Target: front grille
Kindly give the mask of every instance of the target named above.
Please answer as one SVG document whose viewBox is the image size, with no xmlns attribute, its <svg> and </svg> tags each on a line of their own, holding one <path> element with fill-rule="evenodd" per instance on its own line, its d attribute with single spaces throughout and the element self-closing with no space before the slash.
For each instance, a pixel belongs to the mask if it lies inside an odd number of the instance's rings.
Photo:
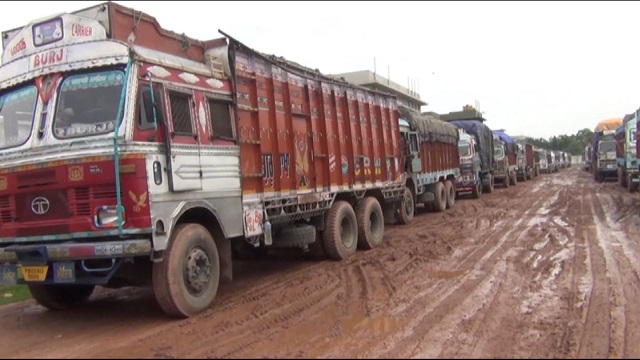
<svg viewBox="0 0 640 360">
<path fill-rule="evenodd" d="M 0 224 L 8 224 L 18 222 L 26 222 L 44 220 L 51 220 L 74 217 L 83 217 L 92 216 L 95 207 L 101 205 L 107 200 L 111 200 L 116 198 L 116 192 L 115 185 L 111 184 L 103 185 L 71 188 L 67 190 L 39 191 L 16 195 L 8 195 L 0 196 Z M 50 200 L 52 207 L 48 215 L 43 216 L 38 216 L 34 214 L 31 208 L 32 199 L 39 196 L 43 196 Z"/>
</svg>

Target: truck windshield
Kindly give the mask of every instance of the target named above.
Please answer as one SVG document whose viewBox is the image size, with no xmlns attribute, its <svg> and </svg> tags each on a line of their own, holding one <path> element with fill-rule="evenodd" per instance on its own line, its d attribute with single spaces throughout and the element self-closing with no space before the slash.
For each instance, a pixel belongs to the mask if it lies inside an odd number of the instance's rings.
<svg viewBox="0 0 640 360">
<path fill-rule="evenodd" d="M 35 85 L 28 85 L 23 87 L 7 91 L 0 95 L 0 149 L 4 149 L 21 145 L 25 143 L 30 136 L 32 127 L 37 95 L 37 90 Z"/>
<path fill-rule="evenodd" d="M 599 144 L 599 148 L 598 151 L 601 152 L 615 152 L 616 150 L 616 145 L 615 141 L 604 141 Z"/>
<path fill-rule="evenodd" d="M 629 140 L 631 144 L 636 143 L 636 137 L 637 129 L 633 128 L 629 131 Z"/>
<path fill-rule="evenodd" d="M 470 156 L 471 155 L 470 148 L 470 144 L 467 142 L 459 142 L 458 145 L 459 156 L 464 157 Z"/>
<path fill-rule="evenodd" d="M 505 154 L 504 150 L 504 146 L 503 145 L 499 145 L 495 147 L 494 152 L 494 156 L 499 159 L 503 158 Z"/>
<path fill-rule="evenodd" d="M 108 70 L 67 76 L 61 84 L 54 123 L 54 135 L 59 138 L 70 138 L 97 135 L 112 132 L 115 126 L 124 78 L 123 72 L 118 70 Z"/>
</svg>

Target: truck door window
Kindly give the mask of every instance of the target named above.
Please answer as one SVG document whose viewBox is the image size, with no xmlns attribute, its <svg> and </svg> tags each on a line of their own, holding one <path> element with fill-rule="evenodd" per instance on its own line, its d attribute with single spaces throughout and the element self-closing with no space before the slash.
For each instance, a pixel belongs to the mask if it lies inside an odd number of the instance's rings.
<svg viewBox="0 0 640 360">
<path fill-rule="evenodd" d="M 169 95 L 171 117 L 173 125 L 173 135 L 192 136 L 194 135 L 191 112 L 192 96 L 188 94 L 177 92 L 170 92 Z"/>
<path fill-rule="evenodd" d="M 234 140 L 234 133 L 229 101 L 209 98 L 208 101 L 212 135 L 212 139 Z"/>
<path fill-rule="evenodd" d="M 417 134 L 414 133 L 410 135 L 410 140 L 411 152 L 419 152 L 419 148 Z"/>
<path fill-rule="evenodd" d="M 151 94 L 151 89 L 149 85 L 143 85 L 140 92 L 139 105 L 138 126 L 140 130 L 154 129 L 154 121 L 153 104 Z M 158 124 L 163 123 L 164 119 L 163 106 L 161 91 L 158 89 L 158 85 L 154 85 L 153 99 L 156 104 L 156 120 Z"/>
</svg>

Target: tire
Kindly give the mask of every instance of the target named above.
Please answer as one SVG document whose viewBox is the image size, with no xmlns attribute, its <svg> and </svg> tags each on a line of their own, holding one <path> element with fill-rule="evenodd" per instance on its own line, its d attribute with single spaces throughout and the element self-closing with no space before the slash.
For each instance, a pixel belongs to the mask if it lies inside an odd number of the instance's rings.
<svg viewBox="0 0 640 360">
<path fill-rule="evenodd" d="M 637 186 L 637 185 L 633 183 L 631 176 L 632 175 L 628 175 L 626 178 L 626 187 L 628 192 L 632 193 L 636 190 Z"/>
<path fill-rule="evenodd" d="M 511 175 L 511 182 L 513 186 L 516 186 L 518 183 L 517 177 L 517 173 L 516 172 L 512 172 Z"/>
<path fill-rule="evenodd" d="M 91 295 L 95 289 L 95 285 L 53 285 L 31 284 L 27 284 L 29 291 L 36 302 L 47 309 L 55 311 L 65 310 L 77 305 L 85 302 Z"/>
<path fill-rule="evenodd" d="M 442 212 L 446 210 L 447 206 L 447 192 L 445 186 L 442 182 L 437 182 L 434 187 L 435 187 L 434 194 L 433 208 L 434 212 Z"/>
<path fill-rule="evenodd" d="M 315 242 L 316 238 L 316 229 L 314 226 L 305 224 L 292 224 L 292 225 L 279 229 L 275 237 L 273 246 L 279 248 L 298 248 L 303 249 L 308 248 L 309 245 Z"/>
<path fill-rule="evenodd" d="M 510 185 L 511 181 L 509 174 L 506 174 L 508 175 L 504 177 L 503 184 L 504 188 L 509 188 L 511 184 Z"/>
<path fill-rule="evenodd" d="M 203 311 L 211 305 L 216 296 L 220 278 L 220 260 L 215 242 L 208 230 L 199 224 L 188 223 L 179 225 L 174 229 L 162 262 L 154 263 L 152 278 L 155 297 L 162 310 L 171 317 L 182 318 L 187 318 Z"/>
<path fill-rule="evenodd" d="M 327 258 L 326 251 L 325 253 L 324 246 L 323 233 L 316 231 L 316 237 L 315 242 L 309 245 L 308 250 L 309 250 L 306 255 L 307 258 L 313 260 L 323 260 Z"/>
<path fill-rule="evenodd" d="M 450 180 L 446 180 L 444 184 L 445 186 L 445 191 L 447 195 L 446 206 L 447 209 L 451 209 L 454 206 L 456 198 L 456 191 L 452 181 Z"/>
<path fill-rule="evenodd" d="M 413 194 L 409 188 L 405 188 L 403 199 L 400 204 L 398 214 L 398 219 L 399 223 L 403 225 L 407 225 L 411 223 L 414 217 L 415 213 L 415 203 L 414 199 Z"/>
<path fill-rule="evenodd" d="M 472 192 L 472 198 L 476 199 L 480 199 L 481 195 L 482 196 L 483 191 L 483 186 L 481 182 L 477 182 L 476 186 Z"/>
<path fill-rule="evenodd" d="M 324 249 L 328 257 L 336 261 L 340 261 L 345 259 L 356 252 L 358 243 L 357 219 L 354 210 L 348 202 L 344 201 L 336 201 L 326 214 L 325 225 L 325 229 L 323 232 L 323 237 Z"/>
<path fill-rule="evenodd" d="M 356 214 L 358 233 L 358 237 L 357 248 L 364 250 L 370 250 L 382 243 L 384 236 L 384 217 L 381 205 L 375 197 L 367 197 L 358 203 L 355 210 Z"/>
<path fill-rule="evenodd" d="M 495 183 L 494 184 L 495 178 L 492 176 L 494 175 L 489 175 L 490 179 L 490 185 L 485 187 L 484 190 L 487 194 L 489 194 L 493 192 Z"/>
</svg>

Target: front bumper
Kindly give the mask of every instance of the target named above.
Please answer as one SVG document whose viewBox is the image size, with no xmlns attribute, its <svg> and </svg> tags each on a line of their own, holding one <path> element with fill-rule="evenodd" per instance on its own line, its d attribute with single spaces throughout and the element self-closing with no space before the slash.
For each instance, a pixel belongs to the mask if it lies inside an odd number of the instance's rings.
<svg viewBox="0 0 640 360">
<path fill-rule="evenodd" d="M 18 283 L 33 282 L 45 284 L 72 283 L 105 284 L 126 259 L 141 256 L 150 256 L 152 252 L 151 240 L 145 239 L 138 240 L 109 241 L 90 243 L 74 243 L 26 245 L 11 245 L 0 250 L 0 285 L 9 285 Z M 111 261 L 111 265 L 101 270 L 94 268 L 88 270 L 85 261 L 104 260 Z M 100 277 L 95 277 L 90 273 L 101 273 Z"/>
</svg>

